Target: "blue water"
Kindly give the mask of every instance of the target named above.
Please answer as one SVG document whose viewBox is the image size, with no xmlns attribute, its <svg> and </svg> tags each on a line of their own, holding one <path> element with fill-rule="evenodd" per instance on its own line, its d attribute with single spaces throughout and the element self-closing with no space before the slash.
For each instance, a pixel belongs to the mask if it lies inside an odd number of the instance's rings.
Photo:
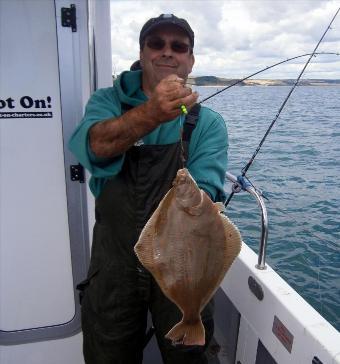
<svg viewBox="0 0 340 364">
<path fill-rule="evenodd" d="M 267 254 L 267 262 L 308 302 L 340 332 L 340 181 L 340 87 L 297 87 L 288 102 L 247 174 L 256 187 L 262 190 L 269 199 L 266 203 L 270 224 Z M 230 145 L 228 170 L 235 175 L 239 175 L 241 170 L 249 160 L 289 91 L 291 87 L 245 87 L 235 86 L 203 104 L 219 112 L 228 123 Z M 260 215 L 255 199 L 244 192 L 235 195 L 228 207 L 228 215 L 238 226 L 245 242 L 257 252 L 260 233 Z M 218 88 L 206 87 L 196 87 L 201 99 L 213 93 Z M 230 184 L 226 188 L 230 193 Z"/>
</svg>

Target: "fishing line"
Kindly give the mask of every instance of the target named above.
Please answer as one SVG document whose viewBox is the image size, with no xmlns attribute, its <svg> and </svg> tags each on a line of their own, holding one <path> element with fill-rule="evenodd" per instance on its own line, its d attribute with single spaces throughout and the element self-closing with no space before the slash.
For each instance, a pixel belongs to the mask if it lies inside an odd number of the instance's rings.
<svg viewBox="0 0 340 364">
<path fill-rule="evenodd" d="M 181 163 L 183 169 L 185 166 L 185 151 L 183 141 L 183 127 L 185 119 L 185 114 L 182 109 L 182 111 L 179 118 L 179 122 L 180 138 L 181 157 Z"/>
<path fill-rule="evenodd" d="M 291 212 L 287 212 L 281 208 L 280 208 L 271 198 L 270 203 L 275 209 L 276 210 L 280 212 L 288 218 L 288 220 L 292 220 L 292 217 L 295 221 L 299 221 L 299 220 L 298 216 Z M 311 231 L 310 228 L 305 228 L 303 226 L 301 232 L 305 232 L 312 236 L 316 238 L 325 244 L 325 246 L 329 245 L 330 241 L 325 240 L 324 238 L 317 234 Z M 309 216 L 309 220 L 313 222 L 318 222 L 320 221 L 315 218 L 311 218 L 313 217 Z M 303 255 L 302 256 L 303 260 L 309 265 L 311 263 L 308 263 L 305 259 Z M 295 247 L 296 247 L 291 241 L 290 243 Z M 319 259 L 319 263 L 320 262 L 320 258 L 318 255 Z"/>
<path fill-rule="evenodd" d="M 317 281 L 318 287 L 317 287 L 319 299 L 320 308 L 319 309 L 320 314 L 323 315 L 324 304 L 321 292 L 321 281 L 320 277 L 321 271 L 321 267 L 325 265 L 328 261 L 321 262 L 321 256 L 314 253 L 311 253 L 317 258 L 318 264 L 312 264 L 308 262 L 304 255 L 305 251 L 297 255 L 301 257 L 305 264 L 307 266 L 311 268 L 317 276 Z M 290 220 L 294 217 L 295 221 L 300 221 L 292 212 L 288 213 L 271 200 L 270 199 L 270 204 L 274 206 L 276 210 L 280 212 L 284 215 Z M 312 236 L 316 238 L 321 242 L 322 242 L 327 246 L 329 242 L 317 234 L 306 228 L 302 228 L 301 232 L 305 232 Z M 291 245 L 295 249 L 305 249 L 304 247 L 293 242 L 294 241 L 287 240 L 286 242 Z M 279 271 L 281 270 L 275 265 L 276 270 Z M 311 219 L 315 221 L 317 219 Z"/>
<path fill-rule="evenodd" d="M 301 77 L 312 58 L 315 54 L 317 49 L 328 31 L 331 27 L 332 24 L 340 10 L 340 7 L 336 12 L 331 21 L 324 32 L 322 36 L 315 47 L 313 51 L 310 55 L 308 59 L 300 73 L 293 86 L 289 92 L 271 123 L 266 132 L 255 151 L 252 156 L 248 162 L 242 170 L 241 177 L 245 177 L 248 170 L 254 161 L 263 144 L 274 125 L 291 95 L 300 80 Z M 227 206 L 231 200 L 235 192 L 233 190 L 229 196 L 226 202 L 225 201 L 225 206 Z"/>
<path fill-rule="evenodd" d="M 294 221 L 299 221 L 299 218 L 296 217 L 294 213 L 290 212 L 289 213 L 284 210 L 281 208 L 264 194 L 263 191 L 259 190 L 251 181 L 247 176 L 243 177 L 245 178 L 246 182 L 250 184 L 254 189 L 254 190 L 258 193 L 269 202 L 269 204 L 274 206 L 276 210 L 280 212 L 291 220 L 292 217 L 296 220 Z M 307 232 L 314 237 L 318 239 L 327 245 L 330 243 L 326 240 L 319 235 L 315 233 L 313 233 L 310 229 L 304 228 L 303 227 L 302 232 Z M 309 219 L 315 222 L 319 222 L 319 220 L 315 218 L 311 218 L 309 215 Z M 303 256 L 301 257 L 305 260 Z"/>
<path fill-rule="evenodd" d="M 198 102 L 200 104 L 219 94 L 236 85 L 252 77 L 268 70 L 275 67 L 290 61 L 300 58 L 313 55 L 312 56 L 316 57 L 318 55 L 333 55 L 340 56 L 340 53 L 336 52 L 317 52 L 315 53 L 308 53 L 297 56 L 292 57 L 266 67 L 239 80 L 238 80 L 231 84 L 214 93 L 209 96 Z M 186 84 L 189 85 L 196 85 L 187 82 Z"/>
<path fill-rule="evenodd" d="M 319 312 L 323 315 L 324 308 L 324 304 L 323 299 L 321 293 L 321 282 L 320 278 L 321 272 L 321 267 L 325 265 L 328 262 L 325 260 L 321 261 L 321 257 L 314 252 L 310 251 L 312 262 L 316 258 L 318 263 L 312 264 L 304 255 L 306 248 L 301 244 L 294 243 L 294 241 L 287 240 L 286 242 L 292 246 L 295 251 L 303 250 L 303 252 L 298 252 L 295 256 L 301 258 L 305 265 L 306 266 L 311 268 L 313 272 L 317 275 L 317 288 L 319 299 L 318 298 L 319 308 Z M 295 219 L 295 221 L 300 221 L 295 214 L 290 212 L 288 213 L 274 202 L 273 199 L 267 199 L 252 183 L 246 176 L 247 181 L 257 192 L 261 193 L 263 197 L 265 197 L 274 208 L 288 218 L 288 220 Z M 324 242 L 325 246 L 329 245 L 329 242 L 319 235 L 313 232 L 309 229 L 302 227 L 301 232 L 306 232 L 313 237 L 317 238 L 320 242 Z M 285 270 L 281 271 L 279 266 L 272 262 L 272 266 L 278 273 L 280 270 L 284 276 Z M 291 279 L 286 277 L 288 284 Z M 309 217 L 314 221 L 318 221 L 317 219 Z M 292 282 L 294 283 L 294 279 Z"/>
</svg>

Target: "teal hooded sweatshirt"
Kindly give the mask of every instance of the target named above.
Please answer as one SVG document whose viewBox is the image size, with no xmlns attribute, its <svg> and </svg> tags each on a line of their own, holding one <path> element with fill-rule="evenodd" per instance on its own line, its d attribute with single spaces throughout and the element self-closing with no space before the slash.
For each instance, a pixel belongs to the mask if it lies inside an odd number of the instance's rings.
<svg viewBox="0 0 340 364">
<path fill-rule="evenodd" d="M 133 106 L 138 106 L 148 100 L 141 88 L 141 81 L 142 75 L 141 71 L 126 71 L 121 74 L 112 87 L 97 90 L 90 98 L 86 107 L 84 117 L 72 135 L 69 142 L 69 148 L 83 166 L 91 173 L 90 188 L 95 197 L 98 197 L 106 181 L 119 173 L 124 162 L 125 153 L 117 157 L 105 159 L 96 157 L 89 147 L 89 130 L 95 123 L 112 118 L 119 117 L 121 113 L 121 102 Z M 189 155 L 187 166 L 190 173 L 202 189 L 209 193 L 214 201 L 224 201 L 225 195 L 223 188 L 227 166 L 228 137 L 226 124 L 219 114 L 206 107 L 202 107 L 196 127 L 192 134 L 189 146 Z M 161 145 L 174 143 L 180 140 L 181 117 L 162 124 L 141 139 L 145 145 Z"/>
</svg>

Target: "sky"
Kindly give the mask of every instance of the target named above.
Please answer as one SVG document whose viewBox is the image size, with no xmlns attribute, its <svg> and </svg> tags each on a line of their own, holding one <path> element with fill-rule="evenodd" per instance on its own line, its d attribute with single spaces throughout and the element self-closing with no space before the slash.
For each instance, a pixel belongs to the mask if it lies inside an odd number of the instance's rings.
<svg viewBox="0 0 340 364">
<path fill-rule="evenodd" d="M 194 50 L 195 60 L 192 76 L 201 76 L 206 75 L 229 78 L 243 78 L 266 67 L 289 58 L 312 52 L 340 6 L 340 0 L 234 0 L 204 0 L 177 0 L 167 1 L 111 0 L 111 29 L 113 74 L 117 75 L 130 67 L 133 62 L 139 58 L 139 46 L 138 42 L 140 29 L 148 19 L 164 13 L 172 13 L 187 20 L 195 32 L 195 46 Z M 312 59 L 302 78 L 313 78 L 340 79 L 340 55 L 320 55 Z M 297 78 L 308 58 L 303 57 L 260 74 L 254 78 L 286 79 Z M 317 51 L 340 53 L 340 11 Z"/>
</svg>

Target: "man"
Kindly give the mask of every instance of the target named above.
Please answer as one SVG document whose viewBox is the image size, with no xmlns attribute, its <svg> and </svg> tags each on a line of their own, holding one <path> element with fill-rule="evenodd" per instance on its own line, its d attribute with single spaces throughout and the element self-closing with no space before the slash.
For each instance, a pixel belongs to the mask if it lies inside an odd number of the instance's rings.
<svg viewBox="0 0 340 364">
<path fill-rule="evenodd" d="M 84 340 L 84 355 L 86 363 L 114 364 L 141 364 L 145 338 L 147 311 L 151 312 L 157 340 L 165 364 L 208 363 L 204 353 L 213 333 L 212 307 L 209 303 L 201 314 L 206 332 L 206 346 L 173 346 L 164 336 L 182 316 L 178 308 L 165 297 L 148 271 L 143 268 L 134 254 L 133 248 L 144 226 L 164 195 L 169 189 L 178 169 L 183 167 L 181 142 L 181 105 L 185 105 L 188 110 L 197 102 L 198 94 L 184 85 L 194 63 L 194 34 L 187 21 L 170 14 L 163 14 L 158 17 L 150 19 L 143 27 L 140 34 L 140 70 L 123 72 L 112 87 L 96 91 L 88 102 L 83 120 L 74 133 L 70 141 L 70 148 L 80 161 L 91 173 L 90 187 L 96 199 L 96 213 L 90 266 L 87 280 L 80 285 L 83 291 L 82 308 L 82 324 Z M 215 201 L 224 199 L 223 185 L 227 163 L 227 130 L 222 117 L 208 108 L 202 107 L 190 140 L 187 167 L 199 186 Z"/>
</svg>

